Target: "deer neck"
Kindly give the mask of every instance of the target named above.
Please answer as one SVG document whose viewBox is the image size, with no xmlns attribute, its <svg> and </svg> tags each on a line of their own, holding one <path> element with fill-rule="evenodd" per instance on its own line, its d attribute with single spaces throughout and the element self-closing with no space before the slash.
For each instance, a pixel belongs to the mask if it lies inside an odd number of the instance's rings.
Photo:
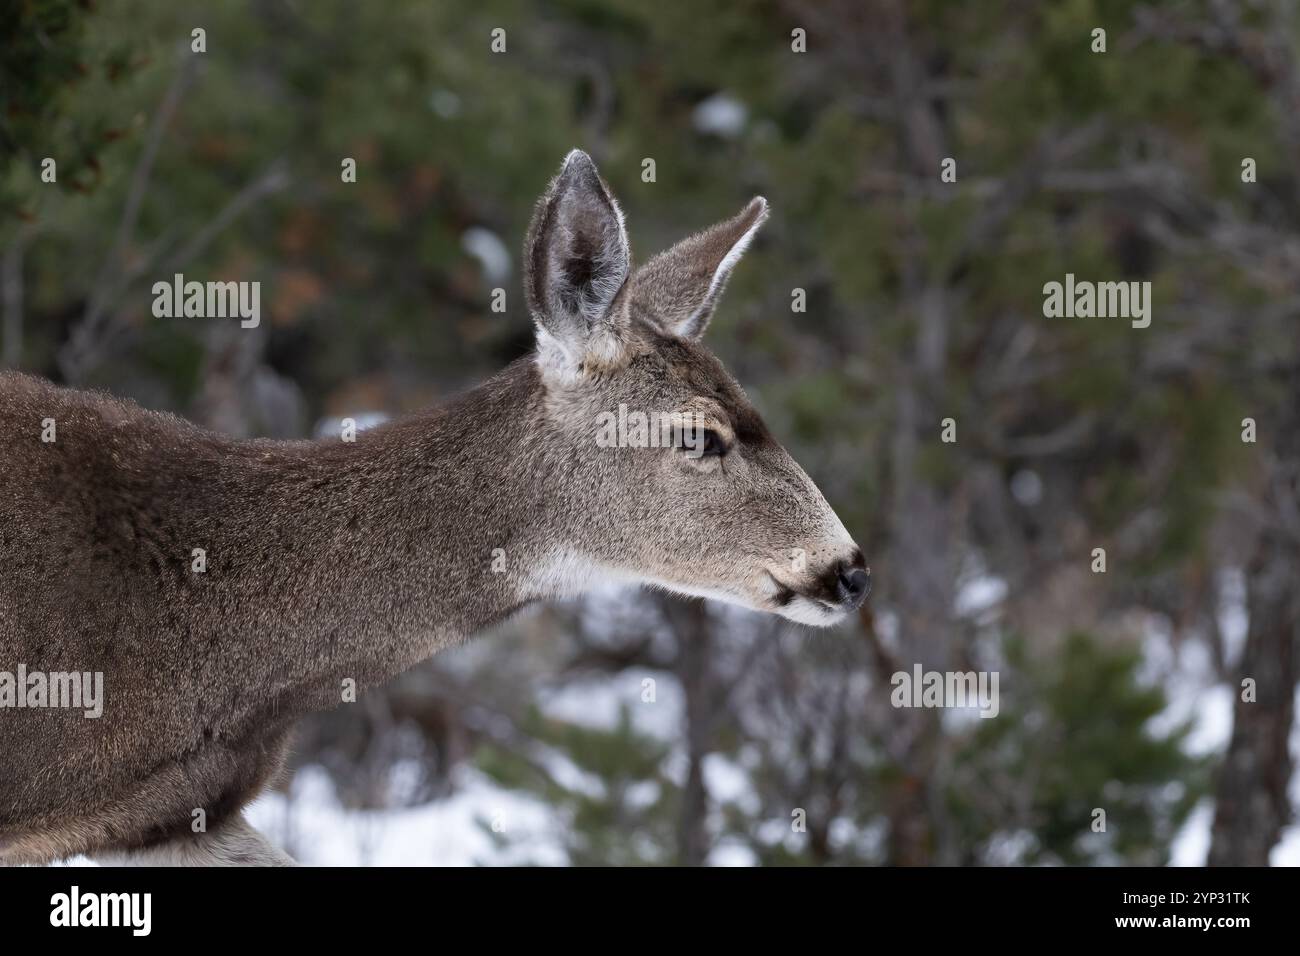
<svg viewBox="0 0 1300 956">
<path fill-rule="evenodd" d="M 358 433 L 355 443 L 327 440 L 270 462 L 261 486 L 259 506 L 241 522 L 249 541 L 229 544 L 264 554 L 268 564 L 250 563 L 246 586 L 269 580 L 292 581 L 274 600 L 273 609 L 253 608 L 261 618 L 276 621 L 282 648 L 296 658 L 290 672 L 356 677 L 367 685 L 387 679 L 437 651 L 499 621 L 526 602 L 575 591 L 575 575 L 547 571 L 556 566 L 556 532 L 545 520 L 554 510 L 555 490 L 537 434 L 544 413 L 542 387 L 532 360 L 522 360 L 448 406 Z"/>
</svg>

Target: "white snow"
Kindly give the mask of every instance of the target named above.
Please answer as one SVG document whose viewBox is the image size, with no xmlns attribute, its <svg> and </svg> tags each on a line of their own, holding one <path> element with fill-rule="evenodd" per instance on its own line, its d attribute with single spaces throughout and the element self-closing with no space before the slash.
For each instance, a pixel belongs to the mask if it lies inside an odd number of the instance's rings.
<svg viewBox="0 0 1300 956">
<path fill-rule="evenodd" d="M 730 139 L 739 136 L 748 121 L 749 111 L 745 104 L 731 94 L 719 92 L 699 103 L 695 108 L 692 115 L 692 122 L 697 131 Z"/>
</svg>

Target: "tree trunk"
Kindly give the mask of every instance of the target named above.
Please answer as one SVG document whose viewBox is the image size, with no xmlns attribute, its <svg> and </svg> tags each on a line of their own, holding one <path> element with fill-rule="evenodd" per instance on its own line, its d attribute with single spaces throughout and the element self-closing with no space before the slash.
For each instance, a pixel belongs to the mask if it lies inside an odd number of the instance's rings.
<svg viewBox="0 0 1300 956">
<path fill-rule="evenodd" d="M 1217 801 L 1208 864 L 1268 866 L 1270 852 L 1293 817 L 1287 788 L 1294 768 L 1289 750 L 1297 678 L 1296 645 L 1300 638 L 1300 530 L 1295 525 L 1297 493 L 1300 488 L 1300 388 L 1288 395 L 1289 406 L 1277 420 L 1277 457 L 1270 467 L 1267 513 L 1276 519 L 1261 531 L 1259 542 L 1247 573 L 1248 632 L 1237 684 L 1233 732 L 1217 785 Z M 1241 678 L 1255 680 L 1254 701 L 1243 700 Z M 1300 372 L 1299 368 L 1292 373 L 1292 382 Z"/>
<path fill-rule="evenodd" d="M 705 862 L 709 849 L 707 826 L 708 794 L 703 775 L 703 761 L 712 747 L 712 729 L 715 723 L 714 702 L 715 683 L 712 676 L 712 651 L 708 612 L 702 600 L 677 603 L 670 611 L 678 642 L 677 674 L 684 687 L 688 768 L 677 826 L 678 860 L 680 865 L 699 866 Z"/>
</svg>

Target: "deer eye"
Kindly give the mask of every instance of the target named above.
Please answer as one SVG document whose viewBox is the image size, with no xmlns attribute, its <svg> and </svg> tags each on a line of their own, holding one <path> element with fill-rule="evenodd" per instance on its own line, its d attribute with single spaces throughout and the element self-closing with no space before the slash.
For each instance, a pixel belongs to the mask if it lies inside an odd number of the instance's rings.
<svg viewBox="0 0 1300 956">
<path fill-rule="evenodd" d="M 683 429 L 679 434 L 677 440 L 677 448 L 685 452 L 688 457 L 696 458 L 709 457 L 721 457 L 727 453 L 728 447 L 723 438 L 717 431 L 705 428 Z"/>
</svg>

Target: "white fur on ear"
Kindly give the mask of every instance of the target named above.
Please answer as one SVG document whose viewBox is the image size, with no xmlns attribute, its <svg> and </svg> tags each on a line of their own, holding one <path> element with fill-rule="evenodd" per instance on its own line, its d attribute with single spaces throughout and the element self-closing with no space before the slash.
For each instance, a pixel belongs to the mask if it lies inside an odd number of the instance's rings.
<svg viewBox="0 0 1300 956">
<path fill-rule="evenodd" d="M 616 367 L 627 353 L 627 347 L 621 333 L 621 327 L 611 322 L 602 322 L 585 338 L 578 342 L 571 342 L 551 334 L 543 325 L 537 323 L 537 364 L 545 379 L 560 385 L 570 385 L 579 382 L 587 372 Z"/>
<path fill-rule="evenodd" d="M 768 215 L 768 204 L 762 196 L 755 196 L 739 214 L 682 241 L 655 257 L 635 272 L 630 285 L 630 307 L 640 317 L 679 337 L 694 339 L 702 335 L 716 307 L 730 275 Z"/>
<path fill-rule="evenodd" d="M 566 156 L 561 169 L 538 204 L 525 242 L 524 275 L 527 301 L 538 330 L 539 365 L 548 377 L 565 381 L 575 379 L 586 366 L 608 366 L 622 354 L 625 337 L 621 326 L 627 322 L 626 313 L 612 308 L 630 273 L 631 257 L 623 213 L 588 155 L 575 149 Z"/>
<path fill-rule="evenodd" d="M 686 328 L 677 333 L 688 338 L 696 338 L 702 334 L 731 273 L 768 217 L 768 204 L 764 196 L 756 196 L 741 216 L 745 215 L 757 205 L 752 223 L 731 247 L 716 268 L 703 301 L 685 322 Z"/>
</svg>

